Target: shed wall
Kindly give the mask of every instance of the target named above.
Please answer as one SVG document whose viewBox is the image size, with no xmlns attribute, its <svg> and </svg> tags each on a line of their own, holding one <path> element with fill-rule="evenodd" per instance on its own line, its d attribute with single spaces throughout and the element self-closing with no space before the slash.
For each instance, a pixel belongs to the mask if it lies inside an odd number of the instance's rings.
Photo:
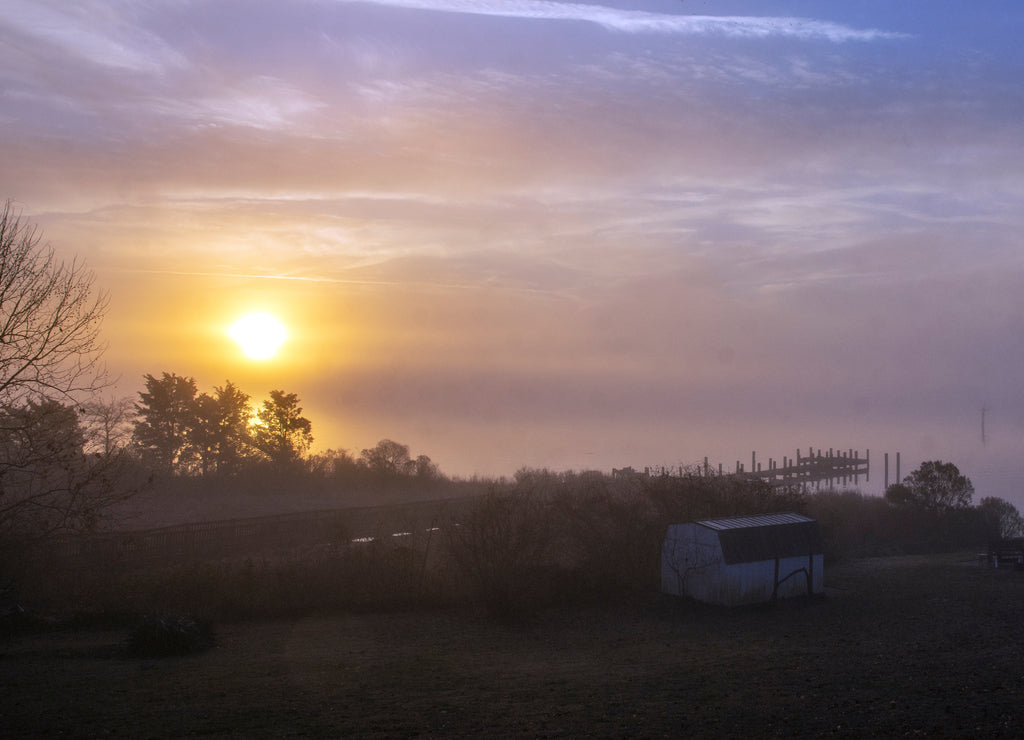
<svg viewBox="0 0 1024 740">
<path fill-rule="evenodd" d="M 690 595 L 688 586 L 696 580 L 705 578 L 709 571 L 717 575 L 724 563 L 723 556 L 717 533 L 695 523 L 669 525 L 663 545 L 662 562 L 662 592 L 673 595 Z"/>
<path fill-rule="evenodd" d="M 771 599 L 774 586 L 775 572 L 775 560 L 763 561 L 724 566 L 718 571 L 716 581 L 701 585 L 704 589 L 703 593 L 690 593 L 694 598 L 711 603 L 730 605 L 761 603 Z M 787 598 L 807 595 L 807 578 L 802 572 L 785 579 L 792 573 L 808 567 L 810 558 L 805 555 L 779 559 L 779 580 L 787 579 L 779 585 L 778 598 Z M 823 588 L 823 556 L 817 553 L 813 558 L 813 591 L 819 594 Z"/>
<path fill-rule="evenodd" d="M 694 522 L 669 526 L 662 552 L 662 591 L 668 594 L 689 596 L 702 602 L 726 605 L 760 603 L 771 599 L 775 578 L 775 558 L 751 562 L 726 564 L 718 533 Z M 808 566 L 813 559 L 813 591 L 819 594 L 823 589 L 823 555 L 818 551 L 812 556 L 803 554 L 779 558 L 779 580 L 786 579 L 779 587 L 778 597 L 785 598 L 807 594 L 807 578 L 802 572 L 785 579 L 792 573 Z"/>
</svg>

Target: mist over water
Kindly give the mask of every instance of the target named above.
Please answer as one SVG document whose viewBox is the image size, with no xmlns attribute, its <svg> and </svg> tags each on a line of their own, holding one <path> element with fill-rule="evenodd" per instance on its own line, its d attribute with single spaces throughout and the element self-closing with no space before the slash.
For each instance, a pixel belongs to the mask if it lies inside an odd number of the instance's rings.
<svg viewBox="0 0 1024 740">
<path fill-rule="evenodd" d="M 636 470 L 701 466 L 706 458 L 713 471 L 735 472 L 737 461 L 749 471 L 752 451 L 765 471 L 770 457 L 780 466 L 784 457 L 808 456 L 812 447 L 826 455 L 831 446 L 837 455 L 852 451 L 858 456 L 870 455 L 870 478 L 847 482 L 846 487 L 872 496 L 885 494 L 885 453 L 889 456 L 889 484 L 897 483 L 897 456 L 899 452 L 899 477 L 906 477 L 924 461 L 939 460 L 954 463 L 975 485 L 974 503 L 987 496 L 1002 497 L 1024 511 L 1024 492 L 1019 483 L 1024 477 L 1024 436 L 1011 427 L 989 422 L 984 445 L 980 437 L 980 418 L 916 424 L 893 421 L 883 424 L 806 423 L 795 429 L 793 425 L 759 421 L 706 420 L 686 425 L 637 421 L 589 425 L 525 424 L 489 427 L 486 435 L 473 436 L 469 431 L 447 426 L 447 438 L 436 438 L 429 452 L 445 470 L 458 475 L 510 475 L 522 467 L 549 468 L 553 470 L 598 470 L 609 473 L 613 468 L 631 467 Z M 412 436 L 424 430 L 413 427 Z"/>
</svg>

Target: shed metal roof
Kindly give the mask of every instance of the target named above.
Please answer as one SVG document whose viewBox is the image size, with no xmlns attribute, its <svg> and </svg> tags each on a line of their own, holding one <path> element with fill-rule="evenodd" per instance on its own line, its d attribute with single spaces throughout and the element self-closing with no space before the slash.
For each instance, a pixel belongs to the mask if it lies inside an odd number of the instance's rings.
<svg viewBox="0 0 1024 740">
<path fill-rule="evenodd" d="M 697 521 L 697 524 L 715 530 L 740 529 L 758 527 L 811 522 L 815 520 L 800 514 L 794 513 L 777 513 L 745 517 L 738 517 Z"/>
<path fill-rule="evenodd" d="M 796 513 L 784 513 L 759 516 L 700 521 L 696 523 L 717 531 L 725 563 L 729 565 L 810 555 L 823 552 L 817 521 Z"/>
</svg>

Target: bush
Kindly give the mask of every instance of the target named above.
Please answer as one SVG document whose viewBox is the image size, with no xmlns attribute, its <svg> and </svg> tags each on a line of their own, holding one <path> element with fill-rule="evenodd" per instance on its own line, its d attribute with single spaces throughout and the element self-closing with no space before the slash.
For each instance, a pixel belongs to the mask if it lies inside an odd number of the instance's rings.
<svg viewBox="0 0 1024 740">
<path fill-rule="evenodd" d="M 824 559 L 830 563 L 851 558 L 900 554 L 907 551 L 907 536 L 911 530 L 895 516 L 893 508 L 881 497 L 865 495 L 857 491 L 845 490 L 824 490 L 807 497 L 805 513 L 818 521 L 824 547 Z"/>
<path fill-rule="evenodd" d="M 576 493 L 570 490 L 554 496 L 551 501 L 552 512 L 559 534 L 561 563 L 572 572 L 572 581 L 563 593 L 566 599 L 581 600 L 606 597 L 618 593 L 632 593 L 657 587 L 661 546 L 664 529 L 656 518 L 649 501 L 635 492 L 599 491 Z"/>
<path fill-rule="evenodd" d="M 517 619 L 551 600 L 552 571 L 558 569 L 554 559 L 552 522 L 548 512 L 538 496 L 520 492 L 504 493 L 492 492 L 448 529 L 447 551 L 462 580 L 465 597 L 494 617 Z"/>
<path fill-rule="evenodd" d="M 687 473 L 679 476 L 665 475 L 643 479 L 643 490 L 654 506 L 661 525 L 699 520 L 803 510 L 806 498 L 798 489 L 777 488 L 760 479 L 739 477 L 730 475 L 705 475 Z"/>
</svg>

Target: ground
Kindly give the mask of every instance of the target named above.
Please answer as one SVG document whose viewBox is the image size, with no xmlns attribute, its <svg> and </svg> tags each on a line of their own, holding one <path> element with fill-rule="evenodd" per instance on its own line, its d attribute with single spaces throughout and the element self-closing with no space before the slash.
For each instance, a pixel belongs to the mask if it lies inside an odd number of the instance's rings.
<svg viewBox="0 0 1024 740">
<path fill-rule="evenodd" d="M 463 611 L 386 614 L 334 614 L 284 621 L 217 625 L 218 645 L 208 652 L 181 658 L 135 659 L 124 656 L 125 631 L 69 631 L 17 636 L 0 643 L 1 724 L 5 736 L 254 737 L 893 737 L 927 735 L 946 737 L 1024 737 L 1024 634 L 1020 628 L 1024 572 L 979 567 L 965 558 L 942 557 L 859 560 L 826 569 L 827 596 L 808 602 L 802 598 L 772 608 L 714 609 L 651 594 L 626 603 L 548 610 L 522 622 L 504 625 Z"/>
</svg>

